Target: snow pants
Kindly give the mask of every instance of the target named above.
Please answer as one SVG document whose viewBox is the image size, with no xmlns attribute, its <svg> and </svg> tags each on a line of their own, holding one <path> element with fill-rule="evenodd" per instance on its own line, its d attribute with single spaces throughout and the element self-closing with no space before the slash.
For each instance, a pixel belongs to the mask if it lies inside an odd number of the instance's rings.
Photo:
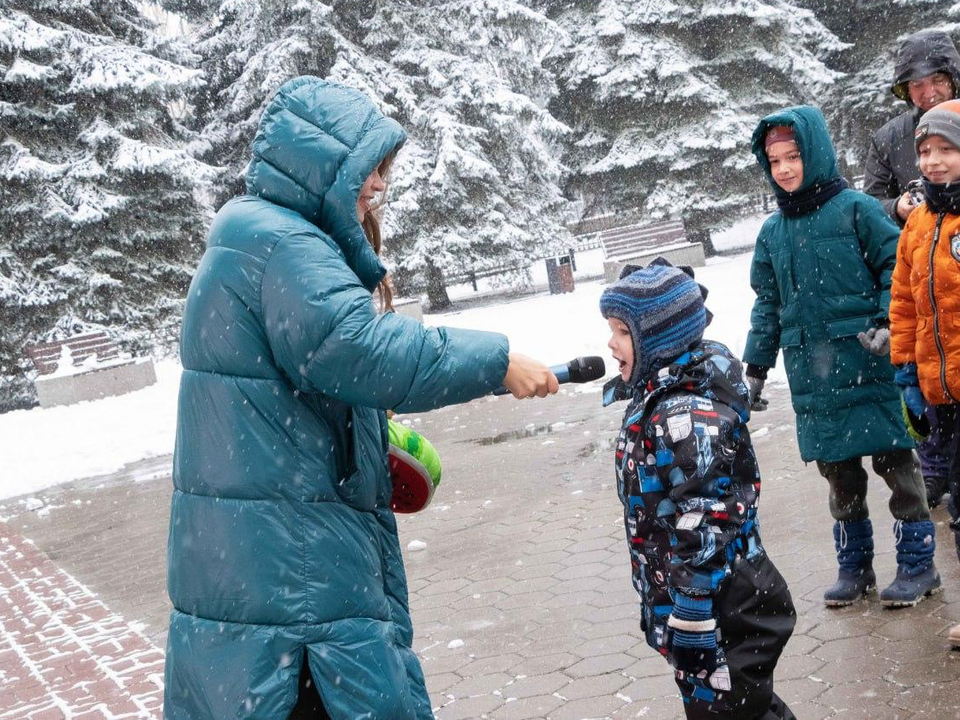
<svg viewBox="0 0 960 720">
<path fill-rule="evenodd" d="M 731 691 L 712 704 L 690 696 L 691 688 L 685 680 L 676 680 L 683 696 L 686 718 L 693 720 L 713 720 L 720 718 L 743 720 L 773 720 L 779 718 L 796 719 L 787 706 L 773 691 L 773 677 L 777 662 L 795 626 L 796 614 L 786 582 L 764 552 L 756 558 L 738 560 L 730 577 L 715 598 L 721 645 L 725 652 L 731 677 Z"/>
<path fill-rule="evenodd" d="M 894 519 L 906 522 L 928 521 L 930 517 L 923 478 L 916 457 L 912 450 L 894 450 L 872 456 L 872 465 L 875 473 L 883 478 L 892 491 L 889 508 Z M 844 461 L 830 462 L 817 461 L 818 471 L 830 484 L 829 506 L 832 517 L 837 521 L 854 522 L 868 519 L 869 513 L 866 498 L 867 494 L 868 478 L 866 471 L 862 466 L 862 457 L 855 457 Z"/>
<path fill-rule="evenodd" d="M 948 478 L 949 474 L 952 454 L 951 447 L 951 433 L 950 426 L 941 431 L 940 422 L 940 414 L 936 406 L 930 405 L 927 410 L 926 417 L 930 424 L 930 433 L 928 437 L 916 445 L 921 462 L 923 478 Z"/>
<path fill-rule="evenodd" d="M 947 506 L 952 520 L 951 525 L 954 534 L 959 560 L 960 558 L 960 405 L 956 403 L 936 406 L 940 431 L 946 442 L 944 446 L 951 461 L 948 477 L 949 499 Z"/>
</svg>

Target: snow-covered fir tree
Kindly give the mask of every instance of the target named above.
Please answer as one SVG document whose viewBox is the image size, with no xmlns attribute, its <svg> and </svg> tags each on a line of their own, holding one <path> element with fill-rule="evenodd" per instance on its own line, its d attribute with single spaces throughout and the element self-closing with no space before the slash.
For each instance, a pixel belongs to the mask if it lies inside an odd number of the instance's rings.
<svg viewBox="0 0 960 720">
<path fill-rule="evenodd" d="M 565 129 L 544 108 L 554 92 L 553 78 L 539 63 L 548 43 L 557 41 L 557 29 L 541 15 L 517 3 L 500 0 L 463 0 L 459 2 L 376 2 L 340 0 L 327 4 L 285 0 L 226 1 L 215 4 L 165 0 L 165 7 L 182 12 L 196 24 L 196 44 L 209 84 L 195 96 L 197 126 L 207 144 L 207 162 L 230 167 L 232 177 L 218 201 L 238 192 L 260 114 L 277 87 L 294 76 L 313 73 L 361 89 L 407 129 L 410 138 L 391 171 L 390 201 L 384 213 L 386 258 L 402 291 L 428 290 L 432 303 L 439 308 L 447 303 L 443 277 L 496 267 L 520 267 L 528 255 L 566 245 L 558 140 Z"/>
<path fill-rule="evenodd" d="M 862 174 L 871 135 L 888 120 L 907 109 L 906 105 L 891 93 L 890 87 L 894 78 L 895 56 L 901 40 L 912 33 L 926 29 L 940 29 L 950 33 L 956 42 L 960 40 L 960 4 L 942 0 L 860 0 L 848 4 L 831 0 L 795 0 L 797 4 L 812 11 L 846 46 L 831 62 L 831 66 L 845 74 L 828 89 L 822 98 L 823 107 L 838 147 L 842 170 L 850 177 Z"/>
<path fill-rule="evenodd" d="M 809 12 L 781 0 L 542 0 L 536 4 L 568 32 L 568 42 L 553 54 L 552 65 L 558 75 L 561 93 L 551 106 L 559 118 L 575 129 L 566 158 L 574 170 L 573 185 L 583 196 L 587 215 L 637 206 L 650 217 L 684 218 L 689 230 L 700 231 L 736 214 L 762 186 L 748 142 L 759 117 L 780 107 L 805 102 L 815 103 L 839 76 L 824 61 L 842 48 L 842 43 Z"/>
<path fill-rule="evenodd" d="M 190 22 L 190 45 L 200 57 L 205 83 L 191 95 L 192 125 L 202 136 L 204 161 L 227 168 L 224 178 L 215 189 L 216 207 L 243 190 L 243 174 L 250 155 L 252 142 L 263 110 L 283 83 L 300 75 L 315 75 L 347 83 L 378 99 L 388 90 L 380 75 L 380 68 L 338 31 L 337 24 L 348 21 L 348 16 L 368 3 L 335 2 L 331 4 L 300 0 L 160 0 L 162 7 L 180 14 Z"/>
<path fill-rule="evenodd" d="M 451 2 L 383 3 L 368 25 L 364 43 L 382 62 L 391 61 L 391 93 L 384 97 L 411 137 L 391 173 L 390 203 L 386 217 L 392 259 L 402 288 L 425 283 L 432 306 L 441 307 L 448 302 L 443 278 L 503 267 L 496 279 L 508 281 L 524 270 L 530 258 L 565 249 L 570 243 L 565 224 L 569 204 L 561 194 L 564 170 L 560 163 L 561 141 L 568 130 L 546 108 L 556 91 L 552 75 L 542 66 L 542 57 L 562 38 L 558 27 L 534 10 L 509 0 L 460 0 Z"/>
<path fill-rule="evenodd" d="M 199 72 L 187 66 L 194 60 L 181 46 L 154 36 L 136 3 L 125 0 L 1 0 L 0 15 L 0 289 L 0 408 L 29 403 L 32 395 L 23 358 L 26 343 L 104 327 L 130 351 L 175 344 L 182 300 L 201 249 L 208 212 L 200 192 L 214 171 L 185 152 L 188 137 L 176 117 L 184 91 L 202 82 Z"/>
</svg>

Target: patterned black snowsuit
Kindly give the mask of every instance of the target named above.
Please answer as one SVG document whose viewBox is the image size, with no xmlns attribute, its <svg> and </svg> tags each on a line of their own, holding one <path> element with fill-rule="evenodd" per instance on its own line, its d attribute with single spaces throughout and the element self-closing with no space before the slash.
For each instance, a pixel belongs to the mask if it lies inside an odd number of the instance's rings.
<svg viewBox="0 0 960 720">
<path fill-rule="evenodd" d="M 617 491 L 623 504 L 634 585 L 641 598 L 641 622 L 648 644 L 672 662 L 667 622 L 673 608 L 670 591 L 698 597 L 710 597 L 731 676 L 732 690 L 722 694 L 688 679 L 678 680 L 688 717 L 730 716 L 740 718 L 793 717 L 773 692 L 773 669 L 795 625 L 795 613 L 787 586 L 761 546 L 757 513 L 761 478 L 746 423 L 749 417 L 747 394 L 740 362 L 721 344 L 705 340 L 699 347 L 681 356 L 632 393 L 621 380 L 607 385 L 604 404 L 630 397 L 616 448 Z"/>
</svg>

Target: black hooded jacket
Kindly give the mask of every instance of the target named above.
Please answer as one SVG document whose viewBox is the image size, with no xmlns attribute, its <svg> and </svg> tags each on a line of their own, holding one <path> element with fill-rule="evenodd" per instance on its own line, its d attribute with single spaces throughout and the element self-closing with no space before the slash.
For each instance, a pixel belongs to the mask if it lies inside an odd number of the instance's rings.
<svg viewBox="0 0 960 720">
<path fill-rule="evenodd" d="M 898 50 L 894 81 L 891 88 L 892 93 L 909 104 L 908 110 L 889 121 L 874 134 L 866 159 L 864 191 L 880 200 L 888 214 L 901 226 L 903 225 L 896 212 L 897 202 L 909 182 L 920 177 L 914 143 L 914 131 L 922 113 L 910 100 L 907 84 L 910 80 L 917 79 L 939 72 L 947 73 L 953 81 L 955 97 L 960 89 L 960 56 L 950 36 L 940 31 L 922 31 L 907 37 Z"/>
</svg>

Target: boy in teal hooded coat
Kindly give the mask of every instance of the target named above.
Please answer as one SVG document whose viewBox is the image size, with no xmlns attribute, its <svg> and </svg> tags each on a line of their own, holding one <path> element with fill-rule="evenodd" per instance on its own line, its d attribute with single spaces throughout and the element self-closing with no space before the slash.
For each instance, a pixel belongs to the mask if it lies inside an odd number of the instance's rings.
<svg viewBox="0 0 960 720">
<path fill-rule="evenodd" d="M 782 348 L 797 424 L 798 444 L 803 461 L 814 461 L 830 486 L 830 509 L 835 521 L 834 538 L 840 568 L 838 582 L 823 595 L 827 606 L 848 605 L 874 588 L 872 527 L 866 502 L 867 476 L 861 457 L 871 455 L 873 467 L 893 491 L 889 508 L 895 519 L 898 567 L 896 580 L 880 594 L 883 604 L 893 606 L 911 605 L 940 588 L 940 579 L 933 565 L 934 537 L 923 482 L 903 420 L 889 356 L 888 306 L 899 231 L 876 199 L 847 188 L 839 173 L 834 150 L 824 118 L 818 109 L 800 105 L 764 117 L 754 132 L 752 149 L 775 193 L 780 210 L 767 219 L 757 239 L 750 280 L 756 295 L 744 359 L 754 396 L 759 396 L 766 374 Z"/>
</svg>

